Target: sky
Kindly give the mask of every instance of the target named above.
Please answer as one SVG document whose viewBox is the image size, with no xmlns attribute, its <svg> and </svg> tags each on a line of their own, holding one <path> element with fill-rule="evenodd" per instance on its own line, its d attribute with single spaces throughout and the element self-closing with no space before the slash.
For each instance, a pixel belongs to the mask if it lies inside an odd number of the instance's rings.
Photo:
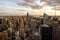
<svg viewBox="0 0 60 40">
<path fill-rule="evenodd" d="M 0 0 L 0 14 L 5 14 L 3 13 L 7 14 L 5 13 L 11 14 L 12 12 L 13 16 L 15 13 L 16 15 L 19 14 L 25 15 L 27 12 L 31 14 L 32 15 L 43 15 L 44 12 L 49 15 L 54 15 L 56 10 L 56 14 L 59 15 L 60 13 L 59 14 L 60 10 L 60 0 Z"/>
</svg>

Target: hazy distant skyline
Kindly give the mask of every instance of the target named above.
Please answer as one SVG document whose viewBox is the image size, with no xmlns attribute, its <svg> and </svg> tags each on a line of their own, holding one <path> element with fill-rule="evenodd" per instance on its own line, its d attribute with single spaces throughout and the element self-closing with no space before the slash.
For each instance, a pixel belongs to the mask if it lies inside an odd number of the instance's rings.
<svg viewBox="0 0 60 40">
<path fill-rule="evenodd" d="M 28 12 L 34 15 L 36 15 L 39 14 L 37 15 L 44 13 L 42 12 L 46 12 L 48 14 L 53 14 L 56 12 L 54 10 L 58 11 L 56 13 L 59 14 L 60 14 L 59 11 L 60 13 L 60 0 L 0 0 L 0 13 L 14 13 L 12 14 L 17 13 L 21 13 L 26 14 Z M 56 9 L 55 7 L 56 5 Z"/>
</svg>

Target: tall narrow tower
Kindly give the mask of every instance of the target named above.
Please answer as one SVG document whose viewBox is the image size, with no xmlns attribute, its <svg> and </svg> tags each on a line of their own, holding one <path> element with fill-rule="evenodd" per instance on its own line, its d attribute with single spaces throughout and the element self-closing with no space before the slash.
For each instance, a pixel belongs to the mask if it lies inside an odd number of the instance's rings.
<svg viewBox="0 0 60 40">
<path fill-rule="evenodd" d="M 29 19 L 29 13 L 27 13 L 26 20 L 28 23 Z"/>
</svg>

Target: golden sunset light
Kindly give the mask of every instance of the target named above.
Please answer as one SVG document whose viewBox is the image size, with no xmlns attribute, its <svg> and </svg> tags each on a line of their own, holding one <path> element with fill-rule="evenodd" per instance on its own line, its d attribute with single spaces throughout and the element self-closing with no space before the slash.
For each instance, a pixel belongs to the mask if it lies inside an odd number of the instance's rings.
<svg viewBox="0 0 60 40">
<path fill-rule="evenodd" d="M 60 0 L 0 0 L 0 40 L 60 40 Z"/>
</svg>

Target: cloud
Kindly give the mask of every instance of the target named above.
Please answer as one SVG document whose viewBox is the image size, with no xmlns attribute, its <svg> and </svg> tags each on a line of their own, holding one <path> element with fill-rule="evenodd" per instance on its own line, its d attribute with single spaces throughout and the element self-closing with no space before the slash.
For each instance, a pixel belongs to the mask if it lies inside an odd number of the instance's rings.
<svg viewBox="0 0 60 40">
<path fill-rule="evenodd" d="M 54 10 L 60 10 L 60 3 L 59 3 L 60 1 L 59 0 L 56 1 L 56 0 L 19 0 L 19 1 L 17 1 L 17 4 L 16 1 L 15 2 L 14 1 L 11 1 L 9 0 L 8 2 L 7 0 L 4 1 L 0 1 L 0 13 L 13 13 L 13 14 L 16 13 L 17 14 L 17 13 L 24 13 L 24 12 L 29 12 L 33 14 L 36 14 L 37 15 L 38 14 L 38 15 L 43 12 L 42 11 L 44 11 L 45 9 L 44 7 L 46 7 L 47 9 L 46 9 L 49 14 L 51 11 L 53 9 L 51 8 L 51 10 L 49 9 L 49 7 L 54 7 L 54 5 L 56 5 L 56 8 L 54 8 Z M 50 6 L 47 8 L 47 6 Z M 23 12 L 21 12 L 22 10 Z M 2 7 L 2 8 L 1 7 Z M 43 9 L 44 9 L 44 10 Z"/>
<path fill-rule="evenodd" d="M 60 10 L 60 0 L 50 0 L 48 3 L 48 5 L 55 7 L 54 8 L 54 10 Z"/>
<path fill-rule="evenodd" d="M 26 2 L 34 2 L 36 0 L 23 0 Z"/>
<path fill-rule="evenodd" d="M 41 0 L 41 2 L 46 2 L 47 6 L 51 6 L 51 7 L 54 7 L 53 9 L 55 10 L 60 10 L 60 6 L 59 6 L 60 5 L 60 0 Z M 56 6 L 56 7 L 55 7 Z"/>
<path fill-rule="evenodd" d="M 44 6 L 39 5 L 40 3 L 41 5 L 40 0 L 24 0 L 24 2 L 18 2 L 18 5 L 22 6 L 29 7 L 33 9 L 40 9 Z"/>
<path fill-rule="evenodd" d="M 52 9 L 56 10 L 60 10 L 60 5 L 57 5 Z"/>
<path fill-rule="evenodd" d="M 11 0 L 1 0 L 0 3 L 0 13 L 21 13 L 18 11 L 23 11 L 28 9 L 22 6 L 17 5 L 17 3 L 12 1 L 13 0 L 9 1 Z M 29 9 L 30 11 L 30 8 Z"/>
<path fill-rule="evenodd" d="M 48 2 L 55 3 L 53 2 L 57 3 L 60 3 L 60 0 L 41 0 L 41 1 L 46 2 L 50 3 Z"/>
<path fill-rule="evenodd" d="M 46 2 L 50 4 L 54 4 L 55 6 L 55 3 L 60 4 L 60 0 L 42 0 L 40 1 Z"/>
<path fill-rule="evenodd" d="M 40 0 L 46 2 L 51 1 L 49 0 Z"/>
</svg>

